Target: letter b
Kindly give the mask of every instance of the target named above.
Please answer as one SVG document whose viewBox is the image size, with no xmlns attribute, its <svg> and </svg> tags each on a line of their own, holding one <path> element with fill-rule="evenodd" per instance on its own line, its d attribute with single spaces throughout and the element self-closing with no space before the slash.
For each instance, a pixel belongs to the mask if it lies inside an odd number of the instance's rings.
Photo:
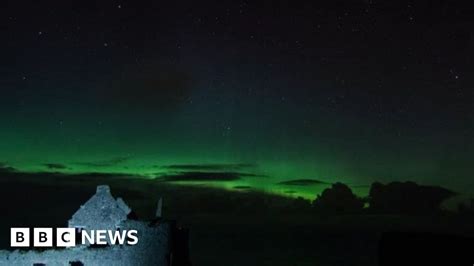
<svg viewBox="0 0 474 266">
<path fill-rule="evenodd" d="M 13 247 L 29 247 L 30 242 L 29 241 L 29 228 L 11 228 L 10 233 L 11 237 L 10 238 L 10 246 Z"/>
<path fill-rule="evenodd" d="M 52 241 L 53 235 L 53 229 L 51 228 L 34 228 L 34 246 L 37 247 L 52 247 L 53 245 L 53 239 Z"/>
</svg>

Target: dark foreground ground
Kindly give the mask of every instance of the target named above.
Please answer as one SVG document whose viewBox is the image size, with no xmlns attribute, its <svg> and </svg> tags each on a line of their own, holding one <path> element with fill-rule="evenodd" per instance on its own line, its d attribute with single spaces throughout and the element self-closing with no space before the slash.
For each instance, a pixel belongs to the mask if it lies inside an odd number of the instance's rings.
<svg viewBox="0 0 474 266">
<path fill-rule="evenodd" d="M 190 230 L 190 254 L 193 265 L 203 266 L 240 265 L 304 266 L 309 265 L 377 265 L 377 256 L 379 240 L 384 232 L 395 231 L 444 233 L 451 235 L 469 236 L 474 233 L 471 218 L 448 215 L 425 217 L 410 217 L 371 215 L 324 215 L 284 209 L 286 199 L 254 192 L 240 192 L 217 191 L 201 187 L 180 187 L 149 180 L 130 179 L 125 177 L 115 178 L 96 176 L 61 177 L 49 176 L 42 179 L 25 176 L 14 180 L 0 177 L 0 210 L 2 214 L 0 221 L 0 248 L 9 248 L 9 228 L 22 226 L 35 227 L 58 227 L 66 225 L 68 218 L 94 193 L 96 184 L 107 184 L 111 186 L 113 195 L 122 197 L 136 212 L 140 218 L 148 219 L 152 217 L 157 200 L 161 196 L 165 199 L 164 216 L 170 219 L 175 219 Z M 251 206 L 246 205 L 246 201 L 252 202 Z"/>
</svg>

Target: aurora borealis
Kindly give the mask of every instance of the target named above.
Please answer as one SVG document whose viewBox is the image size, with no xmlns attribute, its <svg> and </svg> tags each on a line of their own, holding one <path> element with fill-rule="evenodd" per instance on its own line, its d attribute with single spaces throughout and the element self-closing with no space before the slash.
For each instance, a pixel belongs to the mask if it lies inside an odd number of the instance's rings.
<svg viewBox="0 0 474 266">
<path fill-rule="evenodd" d="M 102 173 L 128 174 L 148 178 L 163 178 L 178 175 L 173 181 L 184 184 L 201 184 L 237 190 L 247 188 L 312 198 L 329 184 L 338 181 L 346 183 L 362 194 L 373 181 L 410 180 L 425 184 L 441 185 L 462 193 L 472 194 L 474 185 L 472 162 L 474 157 L 473 32 L 472 22 L 464 21 L 460 7 L 435 4 L 428 10 L 405 1 L 392 4 L 375 1 L 353 1 L 343 4 L 319 3 L 314 5 L 282 4 L 271 6 L 243 1 L 206 5 L 198 3 L 185 5 L 148 1 L 143 3 L 104 1 L 95 4 L 58 2 L 45 8 L 42 3 L 31 3 L 27 10 L 21 4 L 10 2 L 1 12 L 2 26 L 0 92 L 0 162 L 23 172 Z M 318 181 L 281 185 L 285 181 L 309 179 Z"/>
</svg>

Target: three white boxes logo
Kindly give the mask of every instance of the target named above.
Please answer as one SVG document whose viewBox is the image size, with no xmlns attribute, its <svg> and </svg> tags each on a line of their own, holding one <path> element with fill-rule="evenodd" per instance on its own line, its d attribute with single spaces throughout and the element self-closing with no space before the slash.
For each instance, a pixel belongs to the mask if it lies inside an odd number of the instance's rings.
<svg viewBox="0 0 474 266">
<path fill-rule="evenodd" d="M 33 246 L 38 247 L 53 247 L 53 228 L 33 228 L 33 236 L 34 237 L 30 238 L 30 228 L 11 228 L 10 233 L 11 247 L 29 247 L 32 238 Z M 75 228 L 56 228 L 56 247 L 71 247 L 76 245 L 75 232 Z"/>
</svg>

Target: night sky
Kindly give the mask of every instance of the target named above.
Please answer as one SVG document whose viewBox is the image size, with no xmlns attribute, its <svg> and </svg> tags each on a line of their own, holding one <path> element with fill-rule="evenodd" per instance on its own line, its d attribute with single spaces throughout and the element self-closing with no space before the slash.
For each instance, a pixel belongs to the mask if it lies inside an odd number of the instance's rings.
<svg viewBox="0 0 474 266">
<path fill-rule="evenodd" d="M 340 181 L 348 184 L 363 195 L 373 181 L 383 182 L 412 180 L 423 184 L 440 185 L 463 193 L 474 194 L 473 164 L 474 152 L 474 12 L 456 1 L 315 1 L 311 4 L 297 3 L 241 1 L 190 4 L 179 1 L 102 1 L 95 3 L 80 1 L 6 1 L 0 11 L 1 28 L 0 43 L 0 166 L 27 172 L 89 173 L 94 172 L 127 174 L 185 184 L 201 184 L 231 189 L 249 188 L 312 198 L 330 183 Z"/>
</svg>

